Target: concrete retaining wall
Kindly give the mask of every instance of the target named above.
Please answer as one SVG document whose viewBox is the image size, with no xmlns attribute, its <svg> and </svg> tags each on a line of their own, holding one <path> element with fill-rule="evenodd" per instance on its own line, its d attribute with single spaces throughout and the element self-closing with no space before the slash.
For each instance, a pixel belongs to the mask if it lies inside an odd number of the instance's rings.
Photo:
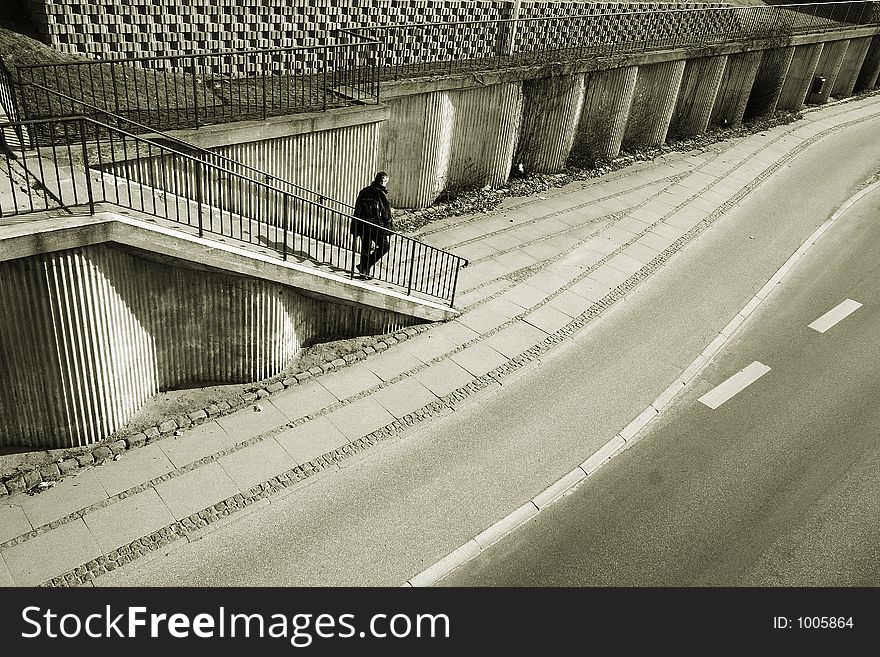
<svg viewBox="0 0 880 657">
<path fill-rule="evenodd" d="M 632 66 L 589 74 L 587 79 L 584 105 L 571 156 L 579 160 L 588 160 L 592 158 L 613 158 L 619 154 L 627 121 L 632 104 L 638 75 L 638 67 Z"/>
<path fill-rule="evenodd" d="M 777 105 L 778 109 L 795 111 L 800 110 L 803 106 L 806 96 L 812 85 L 816 68 L 824 48 L 824 43 L 814 43 L 796 46 L 785 82 Z"/>
<path fill-rule="evenodd" d="M 776 111 L 778 103 L 794 53 L 795 47 L 785 47 L 763 51 L 760 63 L 745 112 L 745 118 L 749 119 L 771 114 Z"/>
<path fill-rule="evenodd" d="M 850 40 L 838 74 L 831 92 L 832 97 L 843 98 L 852 95 L 857 80 L 871 43 L 872 37 L 863 37 Z"/>
<path fill-rule="evenodd" d="M 621 146 L 628 149 L 655 146 L 664 143 L 679 93 L 685 66 L 685 60 L 677 60 L 638 67 L 638 73 L 631 106 Z"/>
<path fill-rule="evenodd" d="M 393 205 L 407 207 L 430 205 L 442 191 L 468 187 L 499 186 L 505 183 L 509 175 L 521 119 L 522 107 L 522 83 L 516 82 L 471 89 L 428 92 L 415 97 L 407 97 L 390 100 L 391 118 L 383 125 L 380 162 L 385 163 L 392 180 L 388 197 Z"/>
<path fill-rule="evenodd" d="M 385 163 L 380 160 L 379 142 L 380 123 L 374 122 L 355 126 L 259 141 L 249 142 L 220 147 L 214 150 L 227 157 L 334 199 L 353 205 L 359 190 L 371 182 L 376 171 L 384 167 Z"/>
<path fill-rule="evenodd" d="M 857 79 L 854 89 L 857 93 L 873 89 L 877 84 L 880 73 L 880 36 L 874 36 L 871 40 L 865 59 Z"/>
<path fill-rule="evenodd" d="M 725 69 L 710 119 L 710 125 L 739 125 L 742 121 L 751 92 L 762 58 L 762 54 L 759 50 L 728 56 Z"/>
<path fill-rule="evenodd" d="M 382 310 L 310 297 L 288 286 L 259 279 L 185 267 L 110 245 L 95 245 L 0 262 L 0 306 L 19 310 L 0 314 L 0 355 L 7 393 L 0 397 L 0 446 L 18 445 L 38 449 L 82 446 L 102 440 L 126 422 L 155 392 L 188 383 L 210 384 L 258 381 L 279 374 L 303 346 L 322 339 L 385 333 L 413 324 L 416 320 Z"/>
<path fill-rule="evenodd" d="M 679 93 L 670 123 L 669 134 L 683 137 L 703 134 L 707 128 L 726 66 L 727 55 L 710 57 L 701 57 L 687 60 Z"/>
<path fill-rule="evenodd" d="M 522 123 L 514 161 L 523 164 L 526 170 L 551 173 L 563 170 L 572 148 L 583 108 L 585 84 L 585 74 L 555 76 L 551 78 L 524 81 L 523 86 L 524 101 Z"/>
<path fill-rule="evenodd" d="M 828 101 L 833 89 L 849 45 L 849 39 L 825 43 L 822 53 L 819 59 L 813 76 L 826 78 L 820 93 L 808 93 L 805 102 L 809 104 L 823 104 Z"/>
</svg>

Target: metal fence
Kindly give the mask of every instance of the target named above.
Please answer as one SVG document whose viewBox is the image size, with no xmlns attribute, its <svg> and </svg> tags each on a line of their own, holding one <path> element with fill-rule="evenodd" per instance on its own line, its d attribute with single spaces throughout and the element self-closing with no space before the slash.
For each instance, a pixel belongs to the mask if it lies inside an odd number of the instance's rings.
<svg viewBox="0 0 880 657">
<path fill-rule="evenodd" d="M 0 134 L 12 136 L 22 130 L 34 136 L 35 143 L 5 153 L 6 175 L 0 177 L 0 216 L 21 215 L 56 208 L 86 207 L 93 214 L 97 203 L 105 202 L 159 217 L 199 236 L 218 236 L 258 247 L 288 260 L 308 261 L 354 277 L 360 253 L 358 233 L 371 233 L 377 241 L 388 240 L 388 253 L 372 271 L 374 279 L 410 294 L 453 304 L 459 269 L 468 263 L 465 259 L 406 236 L 367 223 L 332 208 L 253 179 L 219 165 L 87 117 L 0 124 Z"/>
<path fill-rule="evenodd" d="M 194 53 L 180 56 L 134 57 L 23 66 L 16 67 L 15 87 L 20 118 L 26 120 L 84 115 L 83 108 L 71 99 L 87 100 L 102 110 L 154 129 L 193 128 L 209 124 L 269 117 L 345 106 L 355 102 L 378 102 L 380 42 L 336 30 L 322 46 Z"/>
</svg>

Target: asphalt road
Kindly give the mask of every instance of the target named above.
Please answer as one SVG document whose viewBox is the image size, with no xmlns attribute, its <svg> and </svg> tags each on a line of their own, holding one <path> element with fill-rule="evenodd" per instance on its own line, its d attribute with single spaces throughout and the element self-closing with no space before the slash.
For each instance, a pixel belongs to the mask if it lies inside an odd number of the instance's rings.
<svg viewBox="0 0 880 657">
<path fill-rule="evenodd" d="M 678 400 L 642 431 L 637 443 L 539 516 L 445 578 L 442 586 L 877 586 L 880 582 L 880 298 L 880 191 L 873 191 L 845 212 L 798 263 L 705 370 L 689 384 Z M 714 409 L 702 402 L 703 396 L 755 361 L 771 369 Z M 822 333 L 808 325 L 849 299 L 850 314 L 837 313 L 838 322 Z"/>
<path fill-rule="evenodd" d="M 595 322 L 515 378 L 447 414 L 344 462 L 338 472 L 308 479 L 304 486 L 190 544 L 154 560 L 140 560 L 95 580 L 99 586 L 311 586 L 400 585 L 533 497 L 585 459 L 619 431 L 666 388 L 803 241 L 880 167 L 877 151 L 864 145 L 876 139 L 880 120 L 875 118 L 841 131 L 807 149 Z M 705 496 L 698 479 L 677 483 L 678 476 L 662 466 L 680 461 L 658 449 L 648 478 L 679 487 L 686 496 Z M 591 483 L 608 482 L 611 497 L 594 496 L 596 518 L 625 501 L 621 490 L 608 480 L 612 472 L 624 482 L 632 479 L 627 468 L 617 464 Z M 656 519 L 653 538 L 635 528 L 631 535 L 641 550 L 652 553 L 651 540 L 663 546 L 676 529 Z M 715 440 L 704 457 L 705 468 L 727 462 Z M 606 533 L 604 526 L 586 522 L 579 531 L 591 540 Z M 612 572 L 630 572 L 627 561 Z M 554 553 L 562 547 L 554 540 L 547 548 Z M 525 565 L 516 577 L 532 576 Z M 534 568 L 552 559 L 545 554 Z M 599 550 L 603 564 L 611 555 Z"/>
</svg>

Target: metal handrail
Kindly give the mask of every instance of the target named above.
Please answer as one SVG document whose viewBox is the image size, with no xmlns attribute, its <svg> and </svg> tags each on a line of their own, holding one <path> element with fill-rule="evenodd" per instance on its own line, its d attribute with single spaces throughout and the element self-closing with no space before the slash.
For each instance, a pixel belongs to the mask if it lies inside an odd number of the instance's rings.
<svg viewBox="0 0 880 657">
<path fill-rule="evenodd" d="M 36 140 L 30 151 L 23 146 L 15 164 L 38 183 L 37 191 L 29 184 L 23 190 L 11 185 L 14 208 L 10 213 L 0 206 L 0 215 L 26 214 L 56 207 L 67 208 L 86 204 L 93 215 L 96 203 L 106 202 L 149 214 L 192 228 L 201 236 L 213 234 L 265 248 L 286 260 L 293 257 L 326 265 L 354 277 L 358 252 L 358 234 L 371 234 L 390 243 L 387 254 L 373 272 L 373 278 L 404 291 L 453 304 L 459 269 L 468 263 L 464 258 L 309 200 L 110 125 L 82 116 L 53 120 L 36 120 L 0 124 L 0 131 L 26 129 Z M 44 129 L 64 131 L 65 140 L 48 139 L 48 146 L 39 142 Z M 7 156 L 6 164 L 12 181 L 12 158 Z M 44 202 L 35 204 L 33 197 L 43 193 Z M 26 194 L 26 203 L 18 204 L 19 195 Z"/>
</svg>

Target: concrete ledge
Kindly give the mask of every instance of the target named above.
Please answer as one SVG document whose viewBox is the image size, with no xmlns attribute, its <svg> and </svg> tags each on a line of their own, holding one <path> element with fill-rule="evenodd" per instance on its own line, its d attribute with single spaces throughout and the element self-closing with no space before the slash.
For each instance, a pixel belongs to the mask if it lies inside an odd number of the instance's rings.
<svg viewBox="0 0 880 657">
<path fill-rule="evenodd" d="M 348 127 L 384 121 L 390 117 L 390 109 L 383 105 L 357 105 L 319 112 L 292 114 L 257 121 L 242 121 L 204 126 L 197 129 L 168 130 L 165 134 L 202 148 L 211 148 L 256 141 L 261 141 Z M 163 135 L 148 134 L 143 137 L 161 140 Z"/>
<path fill-rule="evenodd" d="M 288 262 L 239 247 L 190 235 L 173 229 L 142 221 L 113 212 L 100 212 L 93 216 L 81 216 L 46 219 L 0 228 L 0 262 L 34 255 L 106 242 L 117 243 L 147 252 L 175 258 L 184 263 L 193 263 L 218 270 L 276 282 L 336 301 L 368 306 L 431 321 L 444 321 L 458 315 L 458 311 L 431 301 L 412 298 L 400 293 L 299 264 Z"/>
<path fill-rule="evenodd" d="M 740 310 L 739 314 L 744 318 L 751 314 L 757 307 L 760 303 L 761 299 L 754 297 Z"/>
<path fill-rule="evenodd" d="M 381 83 L 380 98 L 392 98 L 438 91 L 475 88 L 504 83 L 564 75 L 573 75 L 633 66 L 642 66 L 672 61 L 766 50 L 801 45 L 846 40 L 880 34 L 880 26 L 866 26 L 825 33 L 809 34 L 724 44 L 708 44 L 701 46 L 691 46 L 661 51 L 605 56 L 596 55 L 579 60 L 563 62 L 556 62 L 498 70 L 490 70 L 473 73 L 454 74 L 441 77 L 394 81 Z"/>
<path fill-rule="evenodd" d="M 708 360 L 712 358 L 721 348 L 728 338 L 720 332 L 700 354 L 703 359 Z"/>
<path fill-rule="evenodd" d="M 744 316 L 739 314 L 738 314 L 721 330 L 720 334 L 725 336 L 730 337 L 737 328 L 744 320 Z"/>
</svg>

